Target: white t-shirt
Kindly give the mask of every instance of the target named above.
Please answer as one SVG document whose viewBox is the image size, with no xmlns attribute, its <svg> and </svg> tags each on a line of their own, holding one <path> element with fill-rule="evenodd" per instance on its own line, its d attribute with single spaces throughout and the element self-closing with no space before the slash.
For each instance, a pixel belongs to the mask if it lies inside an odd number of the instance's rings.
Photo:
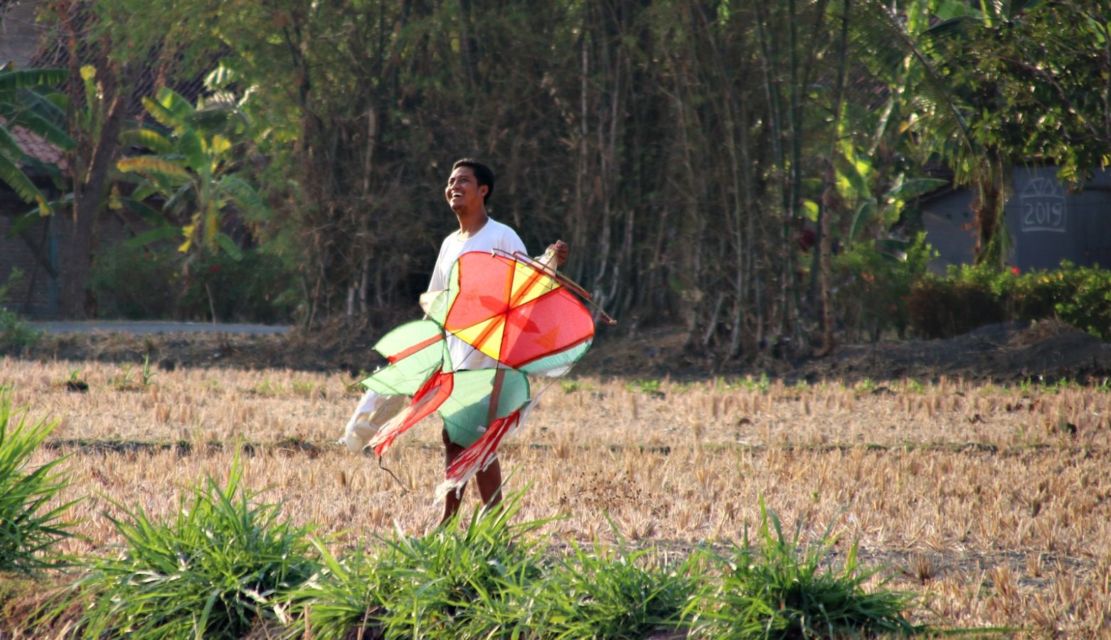
<svg viewBox="0 0 1111 640">
<path fill-rule="evenodd" d="M 517 252 L 526 253 L 525 245 L 512 228 L 489 217 L 483 227 L 472 236 L 464 237 L 458 230 L 448 235 L 443 241 L 428 288 L 429 293 L 447 289 L 452 268 L 461 254 L 472 251 L 490 251 L 497 249 L 511 254 Z M 455 337 L 448 335 L 447 340 L 451 359 L 455 370 L 491 368 L 495 367 L 497 362 L 480 351 Z"/>
</svg>

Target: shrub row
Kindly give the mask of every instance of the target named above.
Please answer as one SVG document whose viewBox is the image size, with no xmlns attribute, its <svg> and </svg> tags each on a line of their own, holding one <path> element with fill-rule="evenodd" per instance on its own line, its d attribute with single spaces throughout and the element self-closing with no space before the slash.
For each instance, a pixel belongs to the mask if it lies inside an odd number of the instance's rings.
<svg viewBox="0 0 1111 640">
<path fill-rule="evenodd" d="M 93 560 L 81 578 L 32 621 L 40 628 L 70 627 L 82 638 L 217 638 L 268 637 L 333 639 L 360 638 L 424 638 L 639 639 L 670 631 L 700 638 L 769 638 L 870 637 L 879 634 L 913 635 L 928 632 L 904 619 L 912 596 L 882 588 L 868 593 L 862 585 L 874 575 L 857 567 L 854 550 L 840 562 L 833 559 L 829 535 L 808 548 L 784 534 L 776 515 L 765 509 L 755 545 L 746 540 L 724 552 L 700 548 L 678 563 L 651 549 L 631 550 L 627 543 L 554 550 L 530 533 L 544 522 L 514 522 L 520 495 L 486 516 L 475 515 L 462 527 L 455 523 L 418 538 L 399 533 L 337 559 L 323 542 L 274 519 L 274 506 L 252 507 L 247 496 L 236 489 L 237 473 L 225 488 L 209 482 L 171 523 L 154 523 L 139 512 L 115 523 L 127 546 L 118 558 Z"/>
<path fill-rule="evenodd" d="M 272 323 L 289 321 L 301 299 L 297 277 L 276 255 L 249 248 L 236 257 L 223 253 L 191 256 L 188 268 L 182 262 L 187 258 L 173 249 L 129 244 L 125 242 L 108 249 L 97 256 L 90 278 L 90 286 L 97 304 L 97 315 L 106 318 L 146 319 L 153 318 L 178 318 L 192 320 L 211 320 L 214 313 L 217 321 L 240 321 Z"/>
<path fill-rule="evenodd" d="M 1078 267 L 1066 261 L 1057 270 L 1020 273 L 1015 269 L 1004 271 L 984 266 L 952 266 L 944 277 L 925 276 L 912 287 L 907 304 L 911 328 L 916 334 L 928 338 L 943 338 L 961 334 L 986 324 L 1008 321 L 1026 321 L 1056 318 L 1104 340 L 1111 340 L 1111 271 L 1095 267 Z"/>
</svg>

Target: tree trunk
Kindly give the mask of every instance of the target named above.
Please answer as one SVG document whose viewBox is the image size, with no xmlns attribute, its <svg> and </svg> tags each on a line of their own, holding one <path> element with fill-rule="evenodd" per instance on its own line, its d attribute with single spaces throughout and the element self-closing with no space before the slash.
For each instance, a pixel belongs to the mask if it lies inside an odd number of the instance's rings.
<svg viewBox="0 0 1111 640">
<path fill-rule="evenodd" d="M 847 62 L 848 30 L 851 0 L 843 0 L 838 52 L 838 64 L 833 113 L 833 130 L 825 178 L 825 185 L 819 209 L 817 259 L 818 275 L 817 280 L 820 334 L 820 344 L 814 356 L 821 357 L 829 354 L 834 349 L 834 321 L 831 296 L 832 266 L 832 217 L 841 209 L 836 189 L 836 174 L 833 164 L 839 140 L 840 122 L 843 104 Z"/>
<path fill-rule="evenodd" d="M 120 87 L 127 85 L 122 81 L 124 70 L 103 58 L 95 71 L 99 94 L 92 104 L 87 101 L 81 76 L 81 61 L 78 54 L 79 39 L 72 24 L 68 22 L 68 64 L 70 72 L 69 89 L 71 105 L 68 118 L 77 142 L 70 164 L 73 193 L 70 235 L 64 246 L 59 267 L 61 283 L 61 311 L 64 316 L 72 318 L 86 318 L 96 305 L 87 291 L 97 225 L 110 185 L 109 174 L 118 157 L 119 149 L 119 135 L 125 113 L 124 100 Z M 77 124 L 84 119 L 85 125 Z"/>
</svg>

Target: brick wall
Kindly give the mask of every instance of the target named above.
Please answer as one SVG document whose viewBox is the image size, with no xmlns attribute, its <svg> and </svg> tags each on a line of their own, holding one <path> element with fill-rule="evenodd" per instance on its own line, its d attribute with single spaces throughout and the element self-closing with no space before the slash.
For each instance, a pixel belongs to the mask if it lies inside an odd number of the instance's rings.
<svg viewBox="0 0 1111 640">
<path fill-rule="evenodd" d="M 11 215 L 0 215 L 0 284 L 8 283 L 16 270 L 22 271 L 22 277 L 9 288 L 7 298 L 1 302 L 7 308 L 33 318 L 49 318 L 57 315 L 59 283 L 48 271 L 31 246 L 42 248 L 39 255 L 54 267 L 57 261 L 57 249 L 55 227 L 50 219 L 37 220 L 21 234 L 13 234 Z M 26 205 L 20 204 L 21 209 L 26 209 Z"/>
<path fill-rule="evenodd" d="M 20 282 L 9 290 L 7 299 L 3 301 L 4 306 L 33 319 L 50 319 L 59 317 L 61 284 L 45 266 L 44 261 L 56 272 L 60 252 L 67 246 L 69 223 L 64 214 L 48 219 L 38 219 L 21 234 L 12 234 L 13 213 L 26 211 L 28 206 L 8 194 L 0 194 L 0 284 L 6 283 L 16 268 L 23 272 Z M 98 246 L 110 246 L 130 236 L 122 222 L 113 217 L 102 219 L 97 231 Z"/>
</svg>

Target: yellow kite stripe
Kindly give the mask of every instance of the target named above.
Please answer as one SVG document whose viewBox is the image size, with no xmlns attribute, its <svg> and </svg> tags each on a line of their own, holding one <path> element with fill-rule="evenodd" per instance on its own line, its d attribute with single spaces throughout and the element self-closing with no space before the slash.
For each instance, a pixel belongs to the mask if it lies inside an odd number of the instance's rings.
<svg viewBox="0 0 1111 640">
<path fill-rule="evenodd" d="M 558 281 L 528 265 L 518 262 L 514 262 L 514 271 L 510 301 L 512 307 L 521 306 L 559 287 Z"/>
<path fill-rule="evenodd" d="M 465 342 L 477 348 L 485 354 L 496 360 L 500 360 L 500 349 L 503 337 L 505 324 L 505 317 L 500 315 L 454 332 L 456 336 Z"/>
</svg>

